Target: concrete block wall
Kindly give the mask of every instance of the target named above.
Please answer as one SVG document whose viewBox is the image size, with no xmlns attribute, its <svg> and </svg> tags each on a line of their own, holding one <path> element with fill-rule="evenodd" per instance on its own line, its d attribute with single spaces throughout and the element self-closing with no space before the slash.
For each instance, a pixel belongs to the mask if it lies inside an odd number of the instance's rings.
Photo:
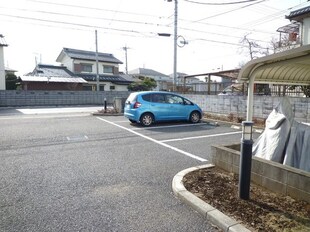
<svg viewBox="0 0 310 232">
<path fill-rule="evenodd" d="M 58 105 L 98 105 L 103 104 L 105 97 L 110 105 L 115 97 L 119 97 L 125 99 L 129 96 L 130 92 L 126 91 L 104 91 L 100 92 L 86 91 L 20 91 L 0 90 L 0 106 L 35 106 Z M 229 96 L 207 95 L 181 94 L 198 104 L 204 112 L 227 115 L 232 114 L 237 117 L 241 117 L 245 118 L 247 109 L 247 96 Z M 275 106 L 281 101 L 281 97 L 261 96 L 254 96 L 254 117 L 266 119 Z M 295 118 L 297 121 L 310 122 L 310 98 L 289 98 L 292 105 Z"/>
<path fill-rule="evenodd" d="M 253 157 L 252 164 L 251 181 L 265 188 L 270 190 L 270 191 L 290 196 L 294 198 L 306 201 L 310 203 L 310 173 L 288 166 L 256 157 Z M 212 146 L 211 151 L 211 160 L 213 164 L 227 171 L 232 173 L 239 174 L 240 150 L 240 144 L 232 144 L 234 145 L 222 146 Z"/>
<path fill-rule="evenodd" d="M 84 91 L 11 91 L 5 90 L 7 91 L 0 91 L 0 107 L 9 106 L 13 107 L 24 106 L 37 106 L 60 105 L 104 105 L 104 99 L 106 98 L 108 104 L 113 104 L 115 98 L 122 98 L 126 99 L 129 95 L 129 91 L 104 91 L 100 92 Z"/>
<path fill-rule="evenodd" d="M 207 95 L 190 95 L 184 94 L 184 96 L 192 100 L 198 104 L 202 109 L 205 112 L 216 114 L 222 114 L 227 115 L 232 113 L 237 117 L 241 117 L 245 118 L 247 110 L 247 96 L 229 96 Z M 266 119 L 272 111 L 281 101 L 282 97 L 264 96 L 254 96 L 253 114 L 255 118 L 259 118 Z M 310 123 L 310 98 L 304 98 L 302 97 L 298 98 L 294 97 L 289 99 L 291 103 L 294 116 L 295 120 L 302 122 Z"/>
</svg>

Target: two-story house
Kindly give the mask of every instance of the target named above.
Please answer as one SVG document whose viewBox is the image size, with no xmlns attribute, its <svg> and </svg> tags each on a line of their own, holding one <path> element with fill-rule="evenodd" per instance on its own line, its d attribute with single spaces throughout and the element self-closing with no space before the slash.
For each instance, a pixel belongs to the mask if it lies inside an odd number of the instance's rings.
<svg viewBox="0 0 310 232">
<path fill-rule="evenodd" d="M 73 73 L 75 77 L 81 77 L 89 83 L 83 85 L 83 90 L 96 90 L 97 78 L 97 59 L 98 61 L 98 69 L 99 83 L 100 91 L 128 91 L 127 86 L 132 82 L 128 76 L 124 77 L 124 75 L 119 73 L 119 65 L 123 63 L 112 55 L 114 54 L 104 53 L 98 53 L 91 51 L 80 50 L 68 48 L 63 48 L 56 60 L 56 61 L 61 63 L 62 66 L 64 66 Z"/>
<path fill-rule="evenodd" d="M 72 91 L 81 90 L 95 91 L 97 86 L 97 56 L 95 52 L 67 48 L 63 48 L 56 61 L 61 63 L 60 66 L 41 64 L 37 64 L 34 70 L 24 76 L 20 76 L 20 85 L 23 90 L 68 90 Z M 131 76 L 119 73 L 119 64 L 123 63 L 111 54 L 103 53 L 98 53 L 98 69 L 99 85 L 100 91 L 126 91 L 129 84 L 133 82 Z"/>
</svg>

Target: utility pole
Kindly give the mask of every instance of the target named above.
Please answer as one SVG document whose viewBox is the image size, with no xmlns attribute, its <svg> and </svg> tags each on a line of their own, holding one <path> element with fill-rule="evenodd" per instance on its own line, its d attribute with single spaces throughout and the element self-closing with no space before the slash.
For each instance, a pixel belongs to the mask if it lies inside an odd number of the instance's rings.
<svg viewBox="0 0 310 232">
<path fill-rule="evenodd" d="M 125 66 L 126 64 L 125 71 L 127 75 L 128 73 L 128 63 L 127 54 L 127 50 L 130 48 L 126 46 L 124 47 L 123 48 L 124 52 L 125 50 Z"/>
<path fill-rule="evenodd" d="M 174 87 L 174 91 L 177 91 L 177 39 L 178 35 L 177 31 L 178 17 L 178 0 L 174 0 L 175 2 L 174 19 L 174 60 L 173 71 Z"/>
<path fill-rule="evenodd" d="M 6 90 L 6 83 L 5 74 L 4 57 L 4 51 L 3 47 L 7 47 L 8 46 L 5 40 L 4 41 L 4 37 L 1 33 L 0 35 L 0 90 Z"/>
<path fill-rule="evenodd" d="M 96 53 L 96 89 L 99 93 L 100 90 L 99 79 L 99 72 L 98 57 L 98 49 L 97 34 L 97 30 L 95 30 L 95 39 L 96 51 L 95 55 Z"/>
<path fill-rule="evenodd" d="M 177 89 L 177 44 L 178 34 L 177 30 L 178 26 L 178 0 L 174 0 L 175 7 L 174 10 L 174 47 L 173 45 L 174 49 L 173 64 L 173 91 L 176 91 Z M 172 2 L 172 0 L 167 0 L 168 2 Z"/>
</svg>

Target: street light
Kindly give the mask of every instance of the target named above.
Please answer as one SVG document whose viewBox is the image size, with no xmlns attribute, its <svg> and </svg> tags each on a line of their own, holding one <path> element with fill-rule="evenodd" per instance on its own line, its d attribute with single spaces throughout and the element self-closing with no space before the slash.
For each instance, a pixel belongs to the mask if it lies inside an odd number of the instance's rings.
<svg viewBox="0 0 310 232">
<path fill-rule="evenodd" d="M 243 121 L 242 124 L 242 129 L 241 150 L 240 156 L 239 175 L 239 198 L 246 200 L 250 199 L 249 198 L 250 187 L 251 175 L 252 150 L 253 140 L 252 141 L 253 128 L 253 122 L 251 121 Z"/>
<path fill-rule="evenodd" d="M 177 90 L 176 89 L 177 71 L 177 32 L 178 14 L 178 0 L 174 0 L 175 4 L 174 15 L 174 52 L 173 72 L 173 91 Z M 172 2 L 172 0 L 167 0 L 168 2 Z"/>
</svg>

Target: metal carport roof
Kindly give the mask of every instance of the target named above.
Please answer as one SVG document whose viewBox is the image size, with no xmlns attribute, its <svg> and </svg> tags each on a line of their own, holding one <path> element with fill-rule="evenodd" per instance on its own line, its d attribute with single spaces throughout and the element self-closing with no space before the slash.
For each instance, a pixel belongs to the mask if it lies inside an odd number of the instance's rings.
<svg viewBox="0 0 310 232">
<path fill-rule="evenodd" d="M 253 112 L 253 101 L 254 83 L 266 83 L 296 85 L 310 85 L 310 45 L 306 45 L 298 48 L 293 49 L 271 55 L 252 60 L 245 65 L 241 70 L 238 76 L 238 81 L 243 82 L 248 82 L 248 95 L 247 120 L 250 121 L 252 120 Z"/>
</svg>

